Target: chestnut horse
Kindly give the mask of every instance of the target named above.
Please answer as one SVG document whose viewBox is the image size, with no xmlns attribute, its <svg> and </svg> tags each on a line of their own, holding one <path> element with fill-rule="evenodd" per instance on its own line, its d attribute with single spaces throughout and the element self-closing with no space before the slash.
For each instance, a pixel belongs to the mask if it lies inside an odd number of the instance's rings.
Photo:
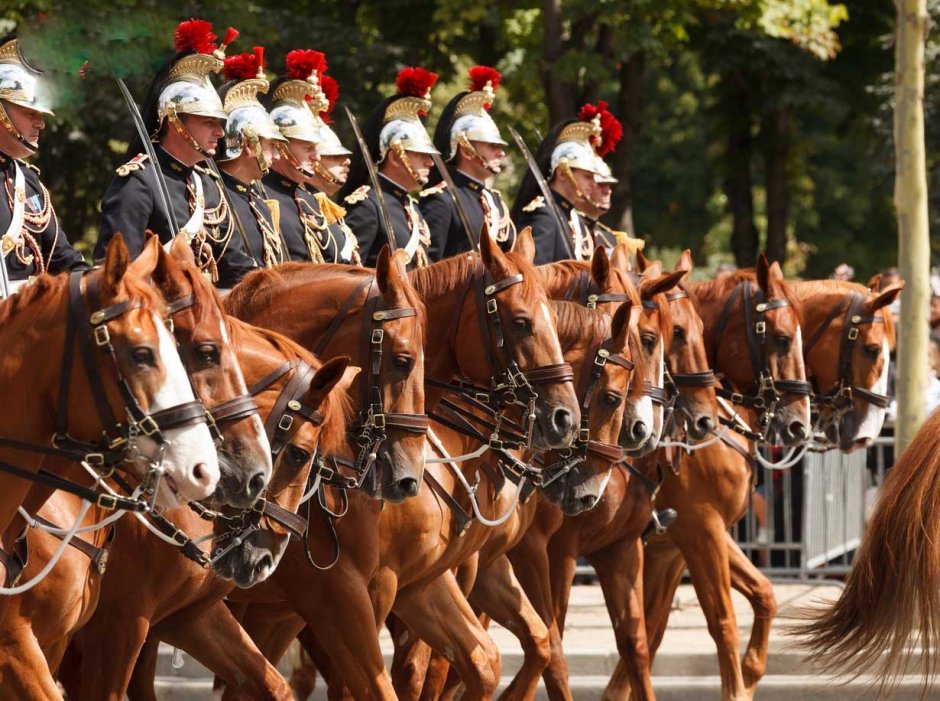
<svg viewBox="0 0 940 701">
<path fill-rule="evenodd" d="M 195 541 L 216 535 L 216 544 L 211 558 L 193 556 L 191 546 L 175 547 L 156 539 L 136 521 L 120 521 L 109 561 L 110 576 L 101 579 L 99 603 L 89 622 L 74 635 L 69 652 L 69 673 L 62 673 L 67 689 L 78 698 L 124 698 L 136 658 L 148 635 L 183 646 L 196 658 L 234 685 L 243 685 L 253 699 L 290 699 L 289 687 L 273 667 L 266 664 L 221 600 L 236 585 L 246 587 L 266 579 L 277 565 L 290 534 L 303 538 L 304 525 L 293 514 L 300 502 L 317 447 L 331 451 L 342 451 L 346 443 L 346 402 L 330 392 L 341 383 L 348 359 L 338 358 L 323 364 L 285 337 L 229 319 L 228 332 L 248 382 L 252 384 L 273 450 L 278 451 L 262 511 L 245 511 L 244 515 L 260 514 L 253 528 L 243 528 L 239 518 L 213 518 L 214 526 L 189 509 L 170 510 L 165 518 Z"/>
<path fill-rule="evenodd" d="M 750 698 L 765 670 L 771 621 L 777 609 L 771 584 L 748 559 L 726 531 L 745 513 L 752 477 L 752 467 L 740 452 L 718 443 L 685 458 L 679 475 L 668 474 L 658 501 L 679 510 L 679 518 L 664 539 L 654 539 L 648 548 L 644 576 L 651 648 L 655 652 L 665 630 L 675 589 L 687 564 L 718 648 L 722 682 L 722 698 Z M 851 323 L 851 317 L 859 316 L 859 322 L 872 317 L 898 295 L 899 287 L 881 296 L 869 294 L 862 286 L 834 281 L 800 282 L 790 286 L 802 303 L 807 339 L 804 349 L 807 371 L 817 389 L 831 395 L 845 377 L 846 385 L 862 390 L 862 394 L 878 393 L 884 366 L 883 354 L 875 349 L 894 345 L 894 329 L 890 317 L 880 322 Z M 754 609 L 754 625 L 743 660 L 739 656 L 739 643 L 736 625 L 722 626 L 717 622 L 733 613 L 730 598 L 731 585 L 745 595 Z M 859 428 L 881 430 L 871 425 L 869 402 L 859 400 L 854 410 L 858 413 L 847 427 L 838 430 L 848 446 L 857 445 Z M 853 325 L 860 329 L 852 347 L 840 350 Z M 863 308 L 844 315 L 855 303 L 855 294 L 862 295 Z M 732 436 L 743 448 L 744 442 L 737 436 Z M 842 360 L 849 351 L 850 359 L 843 365 Z M 623 675 L 619 666 L 613 678 Z M 841 406 L 842 415 L 851 413 Z"/>
<path fill-rule="evenodd" d="M 18 470 L 35 475 L 45 454 L 83 456 L 97 452 L 112 465 L 131 455 L 139 455 L 123 468 L 147 478 L 160 505 L 178 504 L 178 497 L 197 500 L 214 492 L 220 476 L 214 444 L 204 419 L 179 427 L 153 430 L 153 413 L 193 405 L 194 395 L 174 344 L 163 323 L 165 305 L 139 274 L 128 271 L 130 260 L 121 236 L 110 243 L 103 267 L 86 275 L 42 276 L 0 305 L 0 346 L 4 349 L 0 378 L 0 402 L 17 410 L 4 412 L 0 422 L 1 445 L 6 461 L 14 461 Z M 0 500 L 0 531 L 5 531 L 32 484 L 11 472 L 10 462 L 4 462 Z M 119 442 L 129 436 L 123 425 L 128 414 L 151 435 L 134 436 L 129 442 Z M 50 353 L 63 352 L 63 359 L 42 360 Z M 50 440 L 58 435 L 57 450 L 49 446 Z"/>
</svg>

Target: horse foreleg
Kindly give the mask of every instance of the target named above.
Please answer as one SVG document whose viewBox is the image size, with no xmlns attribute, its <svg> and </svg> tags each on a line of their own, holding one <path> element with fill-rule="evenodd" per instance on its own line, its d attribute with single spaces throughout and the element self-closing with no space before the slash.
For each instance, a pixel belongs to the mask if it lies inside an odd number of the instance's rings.
<svg viewBox="0 0 940 701">
<path fill-rule="evenodd" d="M 686 567 L 680 552 L 670 541 L 660 537 L 650 541 L 644 554 L 643 578 L 644 604 L 647 632 L 647 642 L 652 663 L 666 631 L 675 595 Z"/>
<path fill-rule="evenodd" d="M 393 610 L 413 632 L 446 658 L 455 666 L 467 690 L 466 697 L 472 699 L 491 699 L 499 681 L 499 652 L 473 611 L 460 589 L 452 571 L 448 571 L 428 582 L 409 586 L 399 590 Z"/>
<path fill-rule="evenodd" d="M 106 612 L 99 609 L 87 626 L 76 634 L 72 641 L 80 654 L 81 666 L 77 680 L 80 688 L 75 695 L 76 700 L 123 701 L 137 657 L 147 638 L 151 622 L 144 614 L 138 614 L 125 619 L 118 610 L 110 609 Z M 69 688 L 69 697 L 74 696 Z"/>
<path fill-rule="evenodd" d="M 226 698 L 243 698 L 261 701 L 291 701 L 293 697 L 289 684 L 271 663 L 265 658 L 222 601 L 217 601 L 209 607 L 198 612 L 185 609 L 165 619 L 152 629 L 153 636 L 184 650 L 226 682 Z"/>
<path fill-rule="evenodd" d="M 645 619 L 643 605 L 643 545 L 639 538 L 623 538 L 588 556 L 589 561 L 594 567 L 600 583 L 614 631 L 618 651 L 626 672 L 625 678 L 615 677 L 610 680 L 603 697 L 607 700 L 622 699 L 632 692 L 630 698 L 644 700 L 655 698 L 651 681 L 651 662 L 647 643 Z"/>
<path fill-rule="evenodd" d="M 754 622 L 742 666 L 743 679 L 749 694 L 753 697 L 757 684 L 766 672 L 766 668 L 771 624 L 777 612 L 777 605 L 772 585 L 745 555 L 730 534 L 726 532 L 726 541 L 730 558 L 732 586 L 746 597 L 752 606 L 754 617 Z"/>
<path fill-rule="evenodd" d="M 62 695 L 50 673 L 42 649 L 29 627 L 21 627 L 13 634 L 4 636 L 0 643 L 0 699 L 7 701 L 26 699 L 30 701 L 62 701 Z"/>
<path fill-rule="evenodd" d="M 522 645 L 524 656 L 523 664 L 510 685 L 499 698 L 503 699 L 529 699 L 534 696 L 541 674 L 551 660 L 551 650 L 548 629 L 528 600 L 515 576 L 508 557 L 501 555 L 484 566 L 470 595 L 471 603 L 483 611 L 518 637 Z"/>
<path fill-rule="evenodd" d="M 698 535 L 692 538 L 683 538 L 680 545 L 702 610 L 706 618 L 709 632 L 716 644 L 722 687 L 721 698 L 726 701 L 742 701 L 749 698 L 743 679 L 740 661 L 740 636 L 730 594 L 731 586 L 730 563 L 724 521 L 717 516 L 694 525 Z"/>
<path fill-rule="evenodd" d="M 412 633 L 404 622 L 395 615 L 390 615 L 386 623 L 394 644 L 394 653 L 391 671 L 393 685 L 400 701 L 417 701 L 421 695 L 432 651 L 429 645 Z"/>
<path fill-rule="evenodd" d="M 158 660 L 160 639 L 151 633 L 147 638 L 137 657 L 128 687 L 127 696 L 130 701 L 157 701 L 154 685 Z"/>
</svg>

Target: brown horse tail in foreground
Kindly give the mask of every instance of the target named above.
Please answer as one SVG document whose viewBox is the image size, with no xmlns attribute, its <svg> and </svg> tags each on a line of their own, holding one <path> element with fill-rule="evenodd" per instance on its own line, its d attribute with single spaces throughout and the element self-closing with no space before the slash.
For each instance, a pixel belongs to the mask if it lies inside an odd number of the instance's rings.
<svg viewBox="0 0 940 701">
<path fill-rule="evenodd" d="M 811 656 L 824 663 L 824 669 L 853 675 L 872 674 L 878 679 L 879 697 L 887 697 L 902 675 L 911 671 L 912 653 L 917 643 L 922 649 L 925 697 L 930 682 L 936 677 L 940 636 L 940 412 L 933 412 L 887 476 L 872 519 L 840 596 L 833 606 L 819 616 L 817 611 L 809 612 L 813 619 L 800 624 L 792 633 L 803 637 Z"/>
</svg>

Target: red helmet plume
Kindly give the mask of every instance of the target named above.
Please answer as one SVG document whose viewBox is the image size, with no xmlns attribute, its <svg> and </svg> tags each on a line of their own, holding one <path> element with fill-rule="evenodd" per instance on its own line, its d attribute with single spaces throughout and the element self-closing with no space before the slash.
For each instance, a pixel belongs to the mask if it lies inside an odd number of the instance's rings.
<svg viewBox="0 0 940 701">
<path fill-rule="evenodd" d="M 334 108 L 339 96 L 339 86 L 337 81 L 329 75 L 323 75 L 320 79 L 320 86 L 329 104 L 328 108 L 321 114 L 321 118 L 327 123 L 331 123 L 331 116 Z"/>
<path fill-rule="evenodd" d="M 596 146 L 596 151 L 601 157 L 613 151 L 623 134 L 622 124 L 612 113 L 607 110 L 608 104 L 604 101 L 598 101 L 598 105 L 586 104 L 579 110 L 578 119 L 586 122 L 593 121 L 598 115 L 602 132 L 599 145 Z"/>
<path fill-rule="evenodd" d="M 307 80 L 314 70 L 320 77 L 327 69 L 327 64 L 325 55 L 321 52 L 314 50 L 297 49 L 288 53 L 285 60 L 286 64 L 286 75 L 292 79 L 301 80 Z"/>
<path fill-rule="evenodd" d="M 483 91 L 488 82 L 494 91 L 499 87 L 502 77 L 501 73 L 495 69 L 488 66 L 478 65 L 470 68 L 468 72 L 469 80 L 469 88 L 473 91 Z"/>
<path fill-rule="evenodd" d="M 399 96 L 411 96 L 424 98 L 429 92 L 436 82 L 439 75 L 420 67 L 408 67 L 401 70 L 396 77 L 396 85 Z"/>
<path fill-rule="evenodd" d="M 179 24 L 175 32 L 174 43 L 177 52 L 195 51 L 199 53 L 210 54 L 216 49 L 215 41 L 217 37 L 210 22 L 200 19 L 190 19 Z"/>
<path fill-rule="evenodd" d="M 259 70 L 259 62 L 257 53 L 242 53 L 224 58 L 223 74 L 226 80 L 236 80 L 241 81 L 256 78 Z"/>
</svg>

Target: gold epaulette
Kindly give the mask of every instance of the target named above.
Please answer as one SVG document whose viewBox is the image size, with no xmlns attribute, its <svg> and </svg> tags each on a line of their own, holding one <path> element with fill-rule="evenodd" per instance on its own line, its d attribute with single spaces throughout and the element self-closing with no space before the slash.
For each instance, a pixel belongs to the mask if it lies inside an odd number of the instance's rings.
<svg viewBox="0 0 940 701">
<path fill-rule="evenodd" d="M 613 236 L 617 245 L 624 244 L 628 249 L 629 253 L 633 254 L 645 248 L 645 240 L 631 237 L 627 232 L 614 230 L 601 222 L 597 222 L 596 227 Z"/>
<path fill-rule="evenodd" d="M 533 200 L 523 207 L 522 211 L 527 212 L 532 212 L 536 210 L 545 206 L 545 202 L 544 197 L 540 195 L 534 198 Z"/>
<path fill-rule="evenodd" d="M 419 196 L 423 198 L 443 192 L 443 191 L 447 186 L 446 182 L 442 181 L 435 185 L 420 191 Z"/>
<path fill-rule="evenodd" d="M 328 224 L 332 224 L 343 219 L 346 213 L 346 209 L 331 200 L 327 194 L 323 192 L 316 192 L 314 195 L 320 208 L 321 213 Z"/>
<path fill-rule="evenodd" d="M 132 172 L 142 169 L 148 159 L 148 155 L 143 153 L 139 153 L 130 160 L 117 168 L 116 171 L 117 175 L 124 177 L 128 176 Z"/>
<path fill-rule="evenodd" d="M 220 176 L 214 169 L 203 166 L 197 164 L 194 167 L 195 170 L 200 173 L 208 176 L 217 180 L 221 180 Z"/>
<path fill-rule="evenodd" d="M 367 199 L 370 188 L 368 185 L 363 185 L 345 197 L 344 201 L 350 205 L 358 203 Z"/>
<path fill-rule="evenodd" d="M 40 169 L 36 166 L 34 164 L 23 161 L 18 161 L 23 165 L 24 165 L 29 169 L 33 171 L 38 175 L 41 173 Z"/>
</svg>

